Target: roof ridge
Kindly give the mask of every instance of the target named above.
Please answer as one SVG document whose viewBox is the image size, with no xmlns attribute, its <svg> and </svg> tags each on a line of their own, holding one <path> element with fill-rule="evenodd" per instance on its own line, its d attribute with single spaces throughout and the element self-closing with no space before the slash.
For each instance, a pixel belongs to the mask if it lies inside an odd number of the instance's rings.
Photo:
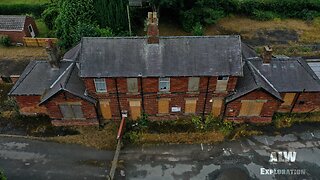
<svg viewBox="0 0 320 180">
<path fill-rule="evenodd" d="M 259 70 L 249 61 L 248 61 L 250 65 L 251 67 L 252 65 L 252 67 L 259 75 L 265 82 L 267 82 L 268 85 L 274 90 L 279 93 L 278 91 L 272 84 Z M 263 87 L 260 85 L 260 84 L 259 82 L 259 86 Z"/>
<path fill-rule="evenodd" d="M 56 84 L 57 82 L 58 84 L 58 82 L 64 75 L 71 67 L 73 64 L 72 62 L 62 73 L 53 83 L 51 86 L 49 86 L 50 89 L 54 87 Z"/>
<path fill-rule="evenodd" d="M 63 85 L 63 89 L 66 89 L 66 86 L 70 79 L 71 75 L 72 74 L 75 67 L 75 63 L 73 63 L 75 62 L 71 63 L 72 68 L 71 66 L 69 73 L 67 74 L 67 78 L 64 83 Z"/>
</svg>

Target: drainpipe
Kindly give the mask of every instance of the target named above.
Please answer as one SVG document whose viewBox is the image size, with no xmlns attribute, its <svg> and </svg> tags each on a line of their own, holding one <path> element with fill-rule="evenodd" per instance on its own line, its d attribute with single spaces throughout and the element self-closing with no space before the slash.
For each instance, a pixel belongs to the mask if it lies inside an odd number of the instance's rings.
<svg viewBox="0 0 320 180">
<path fill-rule="evenodd" d="M 140 95 L 141 93 L 142 107 L 143 112 L 145 112 L 144 101 L 143 84 L 143 79 L 141 75 L 139 73 L 140 79 L 140 90 L 141 88 L 140 92 L 141 91 Z"/>
<path fill-rule="evenodd" d="M 104 125 L 102 124 L 101 119 L 99 113 L 99 111 L 97 105 L 98 107 L 97 103 L 98 104 L 98 100 L 96 104 L 95 102 L 94 106 L 97 118 L 97 119 L 99 123 L 99 128 L 103 128 Z"/>
<path fill-rule="evenodd" d="M 119 92 L 118 87 L 117 78 L 114 78 L 115 85 L 116 89 L 116 94 L 118 105 L 119 115 L 121 116 L 119 116 L 121 119 L 122 115 L 121 104 L 120 103 Z"/>
<path fill-rule="evenodd" d="M 299 94 L 295 97 L 294 102 L 290 110 L 290 114 L 291 114 L 297 102 L 300 97 L 301 94 L 305 92 L 305 89 L 303 89 L 303 91 L 299 93 L 297 93 Z"/>
<path fill-rule="evenodd" d="M 202 119 L 204 122 L 205 111 L 206 107 L 206 103 L 208 94 L 209 86 L 210 77 L 208 77 L 207 82 L 206 92 L 204 101 L 204 105 L 202 115 Z"/>
</svg>

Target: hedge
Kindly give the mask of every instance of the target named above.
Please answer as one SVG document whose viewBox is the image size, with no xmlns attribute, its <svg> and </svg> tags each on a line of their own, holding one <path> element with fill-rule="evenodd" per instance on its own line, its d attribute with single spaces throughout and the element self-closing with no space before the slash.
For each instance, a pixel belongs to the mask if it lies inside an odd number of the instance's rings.
<svg viewBox="0 0 320 180">
<path fill-rule="evenodd" d="M 31 14 L 37 17 L 40 17 L 42 13 L 45 9 L 47 5 L 45 4 L 0 4 L 0 14 L 3 15 L 14 15 L 27 14 Z"/>
</svg>

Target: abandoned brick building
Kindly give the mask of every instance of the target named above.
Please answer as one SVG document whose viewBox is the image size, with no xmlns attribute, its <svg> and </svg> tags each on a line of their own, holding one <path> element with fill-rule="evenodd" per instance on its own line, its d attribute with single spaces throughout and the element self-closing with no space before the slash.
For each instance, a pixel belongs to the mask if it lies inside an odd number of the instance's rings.
<svg viewBox="0 0 320 180">
<path fill-rule="evenodd" d="M 61 61 L 55 55 L 55 48 L 51 46 L 47 48 L 50 61 L 34 61 L 29 64 L 8 95 L 15 98 L 20 108 L 20 112 L 26 114 L 36 114 L 41 113 L 48 114 L 56 125 L 93 124 L 98 124 L 100 119 L 120 119 L 122 111 L 127 111 L 130 119 L 137 119 L 143 112 L 148 114 L 150 119 L 157 120 L 176 119 L 192 115 L 212 115 L 221 117 L 226 120 L 260 122 L 270 122 L 275 112 L 308 112 L 320 110 L 320 83 L 317 76 L 303 59 L 295 58 L 273 58 L 271 48 L 266 48 L 261 59 L 249 46 L 241 42 L 240 36 L 168 37 L 160 37 L 157 26 L 158 22 L 155 14 L 149 13 L 148 22 L 148 37 L 83 38 L 79 44 L 66 53 Z"/>
<path fill-rule="evenodd" d="M 35 22 L 33 18 L 28 16 L 22 15 L 0 15 L 0 35 L 7 35 L 10 39 L 12 43 L 24 43 L 23 38 L 26 37 L 34 37 L 38 35 L 38 30 Z"/>
</svg>

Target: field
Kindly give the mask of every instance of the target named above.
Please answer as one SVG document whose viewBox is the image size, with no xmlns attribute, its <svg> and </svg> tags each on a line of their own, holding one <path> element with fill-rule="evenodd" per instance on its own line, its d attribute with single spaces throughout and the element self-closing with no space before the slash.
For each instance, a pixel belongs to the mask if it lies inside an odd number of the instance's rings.
<svg viewBox="0 0 320 180">
<path fill-rule="evenodd" d="M 0 3 L 1 4 L 43 4 L 51 1 L 49 0 L 1 0 Z"/>
</svg>

